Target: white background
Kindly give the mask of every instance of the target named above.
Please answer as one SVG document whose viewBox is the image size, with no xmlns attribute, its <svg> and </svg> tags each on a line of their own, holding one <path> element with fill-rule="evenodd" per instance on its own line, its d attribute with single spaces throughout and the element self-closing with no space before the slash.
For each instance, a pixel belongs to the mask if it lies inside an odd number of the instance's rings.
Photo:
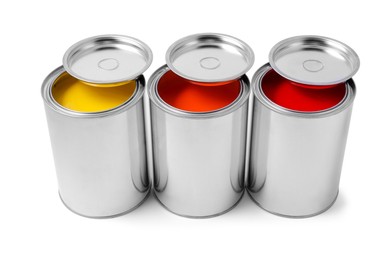
<svg viewBox="0 0 390 260">
<path fill-rule="evenodd" d="M 0 5 L 0 86 L 1 90 L 0 165 L 0 259 L 173 259 L 254 259 L 389 259 L 390 226 L 389 115 L 390 92 L 389 77 L 390 73 L 389 36 L 390 15 L 384 1 L 275 1 L 202 1 L 107 1 L 2 1 Z M 234 210 L 217 218 L 198 220 L 182 218 L 165 211 L 152 197 L 138 209 L 127 215 L 113 219 L 99 220 L 83 218 L 68 211 L 59 200 L 53 159 L 40 90 L 41 84 L 46 75 L 62 63 L 62 56 L 70 45 L 89 36 L 112 33 L 129 35 L 140 39 L 150 46 L 154 54 L 153 64 L 145 74 L 146 78 L 165 62 L 165 52 L 171 43 L 184 36 L 201 32 L 218 32 L 233 35 L 247 42 L 256 53 L 256 61 L 248 76 L 268 61 L 268 52 L 275 43 L 290 36 L 305 34 L 314 34 L 332 37 L 348 44 L 358 53 L 361 59 L 361 67 L 354 79 L 358 86 L 341 180 L 339 198 L 331 209 L 322 215 L 307 219 L 286 219 L 269 214 L 259 208 L 246 196 Z"/>
</svg>

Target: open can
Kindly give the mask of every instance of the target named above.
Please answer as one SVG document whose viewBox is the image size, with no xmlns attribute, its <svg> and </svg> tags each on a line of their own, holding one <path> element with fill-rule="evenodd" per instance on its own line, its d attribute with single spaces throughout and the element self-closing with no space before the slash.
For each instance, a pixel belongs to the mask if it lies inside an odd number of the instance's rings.
<svg viewBox="0 0 390 260">
<path fill-rule="evenodd" d="M 196 218 L 216 216 L 227 211 L 239 202 L 244 190 L 244 178 L 248 101 L 250 91 L 249 80 L 244 74 L 253 64 L 254 54 L 248 45 L 237 39 L 227 35 L 210 33 L 192 35 L 179 40 L 169 48 L 166 56 L 167 64 L 156 71 L 148 82 L 148 91 L 151 102 L 151 118 L 154 165 L 154 188 L 156 197 L 165 208 L 178 215 Z"/>
<path fill-rule="evenodd" d="M 144 123 L 143 97 L 145 80 L 142 74 L 151 64 L 152 54 L 148 46 L 136 39 L 127 36 L 115 35 L 102 35 L 83 40 L 73 45 L 65 54 L 62 66 L 50 73 L 44 81 L 42 87 L 42 95 L 44 102 L 54 158 L 58 182 L 60 198 L 71 211 L 83 216 L 96 218 L 111 217 L 123 214 L 137 207 L 148 195 L 150 188 L 147 170 Z"/>
<path fill-rule="evenodd" d="M 323 212 L 329 208 L 337 198 L 343 159 L 355 93 L 355 85 L 351 77 L 355 74 L 359 66 L 359 58 L 351 48 L 340 42 L 329 38 L 318 36 L 297 36 L 280 42 L 270 51 L 270 63 L 263 66 L 253 75 L 252 88 L 254 94 L 251 149 L 247 188 L 252 199 L 262 208 L 277 215 L 292 217 L 309 217 Z"/>
</svg>

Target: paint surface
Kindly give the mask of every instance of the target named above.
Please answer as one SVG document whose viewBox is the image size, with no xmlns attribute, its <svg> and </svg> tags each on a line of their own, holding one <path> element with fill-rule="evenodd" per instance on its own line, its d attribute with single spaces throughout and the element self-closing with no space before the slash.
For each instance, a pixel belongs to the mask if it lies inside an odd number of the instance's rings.
<svg viewBox="0 0 390 260">
<path fill-rule="evenodd" d="M 346 93 L 346 87 L 344 83 L 333 85 L 317 87 L 293 82 L 281 76 L 273 70 L 271 70 L 262 78 L 261 87 L 263 92 L 271 101 L 280 106 L 292 110 L 306 112 L 316 112 L 328 109 L 333 107 L 340 103 L 343 100 Z"/>
<path fill-rule="evenodd" d="M 183 78 L 168 70 L 161 78 L 158 83 L 157 90 L 158 94 L 162 100 L 171 106 L 184 111 L 193 112 L 209 112 L 221 109 L 231 104 L 239 97 L 241 88 L 240 81 L 238 80 L 220 83 L 214 83 L 194 82 Z"/>
<path fill-rule="evenodd" d="M 119 106 L 131 98 L 135 92 L 136 86 L 136 81 L 130 81 L 122 85 L 114 84 L 111 86 L 105 83 L 106 87 L 96 87 L 81 81 L 73 77 L 66 72 L 62 73 L 54 83 L 52 89 L 52 95 L 56 102 L 62 106 L 71 110 L 79 112 L 99 112 L 109 110 Z"/>
</svg>

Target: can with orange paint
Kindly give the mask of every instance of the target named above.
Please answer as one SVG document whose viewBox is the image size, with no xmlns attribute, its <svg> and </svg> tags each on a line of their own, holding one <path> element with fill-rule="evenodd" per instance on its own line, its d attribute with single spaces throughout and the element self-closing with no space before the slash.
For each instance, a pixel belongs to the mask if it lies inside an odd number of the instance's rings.
<svg viewBox="0 0 390 260">
<path fill-rule="evenodd" d="M 63 65 L 48 75 L 42 86 L 42 95 L 44 102 L 58 181 L 59 193 L 64 204 L 72 211 L 82 216 L 98 218 L 118 216 L 132 210 L 142 203 L 149 193 L 150 188 L 147 170 L 144 124 L 143 99 L 145 80 L 142 74 L 149 66 L 152 60 L 152 53 L 148 46 L 136 39 L 127 36 L 115 35 L 102 35 L 83 40 L 70 47 L 64 56 Z"/>
<path fill-rule="evenodd" d="M 249 81 L 245 74 L 253 64 L 254 54 L 247 44 L 231 36 L 220 34 L 199 34 L 186 37 L 175 42 L 169 49 L 166 56 L 167 64 L 156 71 L 151 77 L 148 83 L 148 90 L 151 107 L 151 118 L 154 165 L 154 188 L 156 197 L 165 208 L 178 215 L 197 218 L 214 216 L 224 213 L 238 203 L 244 192 L 245 159 L 249 86 Z"/>
</svg>

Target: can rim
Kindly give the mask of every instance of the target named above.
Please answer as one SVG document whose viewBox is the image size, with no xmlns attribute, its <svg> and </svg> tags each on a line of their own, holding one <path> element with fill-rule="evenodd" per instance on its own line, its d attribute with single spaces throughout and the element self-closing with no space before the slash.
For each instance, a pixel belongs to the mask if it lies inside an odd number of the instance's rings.
<svg viewBox="0 0 390 260">
<path fill-rule="evenodd" d="M 187 118 L 197 119 L 212 118 L 223 116 L 241 107 L 248 99 L 250 92 L 250 86 L 248 76 L 244 75 L 239 79 L 241 87 L 240 94 L 233 102 L 226 106 L 217 110 L 210 111 L 204 112 L 192 112 L 179 109 L 172 106 L 168 104 L 160 98 L 157 92 L 157 86 L 160 79 L 170 69 L 167 65 L 163 65 L 152 74 L 147 83 L 148 93 L 150 99 L 158 108 L 175 116 Z"/>
<path fill-rule="evenodd" d="M 136 81 L 136 88 L 133 95 L 126 101 L 118 106 L 111 109 L 102 111 L 94 112 L 80 112 L 68 109 L 59 104 L 53 97 L 51 93 L 52 86 L 57 78 L 66 71 L 62 65 L 49 74 L 45 79 L 42 84 L 41 91 L 41 95 L 46 104 L 53 110 L 62 114 L 66 116 L 78 118 L 100 118 L 118 114 L 130 108 L 136 104 L 142 98 L 144 90 L 145 83 L 145 79 L 143 75 L 140 75 L 137 79 L 133 79 Z"/>
<path fill-rule="evenodd" d="M 358 70 L 360 66 L 360 60 L 356 52 L 350 47 L 346 44 L 342 42 L 329 37 L 313 35 L 299 35 L 301 36 L 296 36 L 285 39 L 279 42 L 273 46 L 269 53 L 269 63 L 274 70 L 279 74 L 284 77 L 292 81 L 304 84 L 316 86 L 320 87 L 326 85 L 333 85 L 344 82 L 351 78 L 355 75 Z M 304 43 L 305 42 L 316 42 L 316 48 L 318 49 L 322 48 L 326 53 L 325 47 L 330 47 L 346 60 L 347 60 L 351 66 L 350 70 L 339 77 L 335 77 L 333 80 L 323 81 L 312 81 L 300 78 L 297 77 L 297 76 L 285 71 L 285 69 L 279 67 L 276 63 L 276 59 L 284 53 L 286 53 L 289 49 Z"/>
<path fill-rule="evenodd" d="M 64 55 L 62 60 L 64 69 L 71 75 L 76 78 L 85 82 L 97 84 L 101 84 L 118 83 L 128 81 L 135 79 L 149 68 L 152 62 L 153 58 L 153 54 L 149 46 L 140 40 L 130 36 L 115 34 L 107 34 L 103 35 L 99 35 L 90 37 L 77 42 L 68 48 Z M 71 65 L 71 61 L 76 55 L 81 53 L 82 51 L 86 51 L 90 48 L 94 46 L 93 43 L 102 42 L 106 41 L 118 42 L 129 45 L 126 47 L 132 46 L 137 49 L 137 53 L 145 58 L 145 63 L 143 67 L 135 72 L 124 77 L 119 78 L 115 80 L 97 80 L 86 77 L 78 73 L 73 70 Z"/>
<path fill-rule="evenodd" d="M 216 33 L 199 33 L 197 34 L 193 34 L 182 38 L 174 42 L 168 49 L 165 56 L 167 66 L 176 74 L 182 77 L 193 81 L 202 82 L 221 82 L 228 81 L 240 78 L 243 75 L 250 70 L 254 63 L 255 57 L 254 52 L 248 44 L 237 38 L 226 34 Z M 228 77 L 212 79 L 205 79 L 198 77 L 193 76 L 183 72 L 174 65 L 174 58 L 182 53 L 186 46 L 190 45 L 194 45 L 194 41 L 202 39 L 213 39 L 222 42 L 227 43 L 234 47 L 245 57 L 246 61 L 246 67 L 239 72 Z"/>
<path fill-rule="evenodd" d="M 346 86 L 346 93 L 343 99 L 339 103 L 332 107 L 328 108 L 324 110 L 316 111 L 308 111 L 310 112 L 294 110 L 283 107 L 275 103 L 268 98 L 263 92 L 260 86 L 263 78 L 265 74 L 274 68 L 268 63 L 258 69 L 253 76 L 251 83 L 251 88 L 257 100 L 258 100 L 264 105 L 274 111 L 278 113 L 283 114 L 288 116 L 306 118 L 317 118 L 330 116 L 339 113 L 352 104 L 356 94 L 355 84 L 352 78 L 345 82 Z"/>
</svg>

